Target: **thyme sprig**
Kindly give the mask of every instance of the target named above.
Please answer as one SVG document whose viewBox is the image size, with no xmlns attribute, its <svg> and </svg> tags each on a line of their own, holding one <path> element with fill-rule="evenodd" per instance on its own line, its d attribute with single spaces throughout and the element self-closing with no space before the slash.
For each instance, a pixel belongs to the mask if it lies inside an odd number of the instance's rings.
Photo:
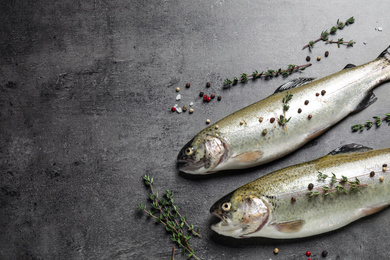
<svg viewBox="0 0 390 260">
<path fill-rule="evenodd" d="M 340 44 L 344 44 L 344 43 L 329 41 L 329 35 L 332 35 L 336 33 L 337 31 L 342 29 L 347 25 L 353 24 L 355 20 L 354 17 L 351 17 L 345 21 L 345 23 L 342 22 L 338 19 L 336 24 L 337 25 L 330 28 L 328 32 L 328 30 L 322 31 L 320 38 L 310 41 L 307 45 L 303 46 L 303 49 L 308 48 L 310 49 L 308 50 L 312 50 L 314 46 L 314 44 L 322 40 L 322 41 L 326 41 L 329 43 L 338 43 L 338 47 L 340 47 Z M 352 45 L 356 42 L 350 41 L 346 42 L 349 43 L 353 43 L 351 44 L 347 44 L 347 46 L 354 46 Z M 341 42 L 345 42 L 342 40 L 341 38 Z"/>
<path fill-rule="evenodd" d="M 288 102 L 292 99 L 293 95 L 287 91 L 285 96 L 282 100 L 283 106 L 283 116 L 279 116 L 281 117 L 278 119 L 279 124 L 283 126 L 284 124 L 287 134 L 288 134 L 287 122 L 289 122 L 291 118 L 286 119 L 286 111 L 288 111 L 290 107 L 288 104 Z"/>
<path fill-rule="evenodd" d="M 172 233 L 170 239 L 174 242 L 180 247 L 182 247 L 184 251 L 189 253 L 188 257 L 194 257 L 195 259 L 199 259 L 194 253 L 189 240 L 194 236 L 201 237 L 201 236 L 197 231 L 196 233 L 193 225 L 189 225 L 186 220 L 187 216 L 183 216 L 179 213 L 177 205 L 174 204 L 173 193 L 172 191 L 168 190 L 165 191 L 165 195 L 160 199 L 157 191 L 155 192 L 152 185 L 154 180 L 149 175 L 145 175 L 143 179 L 146 186 L 150 189 L 151 193 L 148 197 L 151 203 L 152 208 L 151 210 L 147 210 L 145 205 L 141 203 L 137 206 L 149 216 L 155 219 L 157 223 L 162 223 L 165 227 L 168 232 Z M 175 248 L 173 250 L 173 258 L 174 256 Z"/>
<path fill-rule="evenodd" d="M 328 186 L 322 186 L 314 189 L 314 191 L 308 191 L 309 198 L 312 198 L 321 194 L 322 193 L 326 196 L 332 195 L 336 196 L 343 193 L 346 194 L 356 191 L 361 193 L 361 187 L 365 187 L 368 185 L 366 184 L 361 184 L 359 179 L 356 176 L 354 181 L 350 180 L 345 176 L 341 176 L 341 178 L 337 178 L 335 174 L 333 172 L 331 177 L 319 171 L 317 177 L 319 181 L 324 181 L 328 178 L 330 178 L 330 185 Z"/>
<path fill-rule="evenodd" d="M 388 126 L 390 126 L 390 113 L 386 113 L 385 116 L 386 117 L 381 118 L 377 116 L 372 117 L 376 120 L 372 121 L 367 121 L 363 124 L 356 124 L 351 127 L 352 131 L 355 132 L 360 131 L 360 132 L 364 130 L 365 127 L 368 131 L 373 125 L 376 125 L 376 127 L 379 127 L 384 121 L 387 122 Z"/>
<path fill-rule="evenodd" d="M 347 47 L 353 47 L 353 44 L 357 43 L 351 40 L 352 41 L 344 41 L 343 38 L 341 38 L 336 41 L 332 40 L 326 40 L 327 45 L 328 44 L 332 44 L 334 43 L 338 45 L 338 47 L 339 49 L 341 45 L 347 45 Z"/>
<path fill-rule="evenodd" d="M 295 72 L 306 70 L 305 69 L 313 64 L 309 63 L 308 64 L 302 65 L 296 66 L 298 65 L 291 64 L 285 69 L 284 70 L 280 68 L 276 70 L 268 69 L 270 70 L 258 72 L 258 70 L 257 70 L 253 72 L 249 75 L 246 73 L 242 73 L 240 77 L 239 78 L 235 77 L 231 79 L 226 78 L 224 82 L 224 86 L 236 85 L 239 83 L 245 83 L 250 79 L 255 80 L 260 78 L 269 79 L 281 75 L 284 77 L 286 77 Z"/>
</svg>

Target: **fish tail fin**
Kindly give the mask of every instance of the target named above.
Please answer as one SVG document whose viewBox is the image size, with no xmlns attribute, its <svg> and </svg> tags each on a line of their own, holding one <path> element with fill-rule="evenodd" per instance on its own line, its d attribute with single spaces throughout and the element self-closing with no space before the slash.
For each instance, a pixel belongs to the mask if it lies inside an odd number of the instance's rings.
<svg viewBox="0 0 390 260">
<path fill-rule="evenodd" d="M 390 46 L 389 46 L 382 52 L 381 53 L 378 57 L 379 58 L 384 58 L 388 60 L 390 60 Z"/>
</svg>

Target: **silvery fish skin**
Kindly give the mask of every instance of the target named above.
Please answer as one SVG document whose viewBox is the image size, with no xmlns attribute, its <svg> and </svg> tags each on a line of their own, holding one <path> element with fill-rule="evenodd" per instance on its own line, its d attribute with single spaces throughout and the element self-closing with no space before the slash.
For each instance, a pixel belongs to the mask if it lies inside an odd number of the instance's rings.
<svg viewBox="0 0 390 260">
<path fill-rule="evenodd" d="M 354 144 L 342 147 L 343 152 L 333 153 L 313 161 L 289 167 L 273 172 L 243 186 L 221 199 L 212 206 L 210 212 L 222 219 L 219 223 L 211 226 L 212 230 L 222 235 L 236 238 L 263 237 L 278 239 L 290 239 L 310 236 L 338 229 L 360 218 L 377 212 L 389 205 L 390 201 L 390 170 L 384 168 L 384 164 L 390 165 L 390 149 L 374 150 L 369 151 L 364 147 Z M 319 178 L 320 173 L 329 177 Z M 310 184 L 314 184 L 312 190 L 308 188 Z M 333 172 L 336 176 L 332 185 Z M 344 152 L 353 149 L 358 152 Z"/>
<path fill-rule="evenodd" d="M 238 111 L 226 117 L 204 129 L 182 148 L 177 158 L 178 166 L 181 171 L 192 174 L 207 174 L 222 170 L 247 168 L 273 161 L 290 153 L 321 134 L 335 124 L 353 112 L 360 111 L 377 100 L 372 91 L 376 86 L 390 79 L 390 46 L 376 59 L 361 66 L 348 65 L 342 71 L 315 81 L 311 78 L 303 78 L 297 79 L 280 86 L 274 94 L 260 101 Z M 289 108 L 286 112 L 285 118 L 291 118 L 285 126 L 279 124 L 278 120 L 283 113 L 283 105 L 282 101 L 287 92 L 293 95 L 292 99 L 288 102 Z"/>
</svg>

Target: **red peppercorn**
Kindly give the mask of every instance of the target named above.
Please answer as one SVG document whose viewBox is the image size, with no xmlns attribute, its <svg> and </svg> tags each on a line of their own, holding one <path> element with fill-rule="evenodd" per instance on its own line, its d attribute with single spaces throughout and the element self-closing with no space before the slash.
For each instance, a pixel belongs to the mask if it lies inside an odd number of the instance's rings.
<svg viewBox="0 0 390 260">
<path fill-rule="evenodd" d="M 311 256 L 311 252 L 309 251 L 307 251 L 306 254 L 306 256 L 309 256 L 307 257 Z"/>
<path fill-rule="evenodd" d="M 172 112 L 175 112 L 176 110 L 175 106 L 174 108 L 173 106 L 171 109 Z"/>
<path fill-rule="evenodd" d="M 206 101 L 208 102 L 211 101 L 211 97 L 208 96 Z"/>
<path fill-rule="evenodd" d="M 207 96 L 208 98 L 207 94 L 204 94 L 203 99 L 205 101 L 207 101 Z"/>
</svg>

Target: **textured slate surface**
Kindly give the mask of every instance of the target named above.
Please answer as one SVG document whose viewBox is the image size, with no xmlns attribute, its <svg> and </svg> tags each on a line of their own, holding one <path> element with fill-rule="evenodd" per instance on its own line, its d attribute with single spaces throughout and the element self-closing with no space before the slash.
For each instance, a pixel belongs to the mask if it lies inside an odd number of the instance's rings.
<svg viewBox="0 0 390 260">
<path fill-rule="evenodd" d="M 292 76 L 322 77 L 340 70 L 348 63 L 361 64 L 376 58 L 390 43 L 390 20 L 388 13 L 390 2 L 380 1 L 299 1 L 152 1 L 94 1 L 2 1 L 0 5 L 0 259 L 169 259 L 173 245 L 161 226 L 157 226 L 137 209 L 137 203 L 145 203 L 148 194 L 142 182 L 142 175 L 151 174 L 155 179 L 155 187 L 159 190 L 172 189 L 175 193 L 175 200 L 182 212 L 188 213 L 190 222 L 199 228 L 204 238 L 192 240 L 195 252 L 202 259 L 308 259 L 304 254 L 309 249 L 317 260 L 324 249 L 329 251 L 328 259 L 389 259 L 388 245 L 390 210 L 367 217 L 337 231 L 311 238 L 283 241 L 264 239 L 235 240 L 216 235 L 208 226 L 217 220 L 208 214 L 211 205 L 219 198 L 238 187 L 276 169 L 317 158 L 344 144 L 355 142 L 378 149 L 390 146 L 388 126 L 352 134 L 349 126 L 389 112 L 390 84 L 384 84 L 375 90 L 379 101 L 363 111 L 347 118 L 323 135 L 287 157 L 267 165 L 247 170 L 221 173 L 214 176 L 199 178 L 180 174 L 176 168 L 175 159 L 181 147 L 205 126 L 206 117 L 214 122 L 239 109 L 271 94 L 286 79 L 259 80 L 227 89 L 222 88 L 223 79 L 258 70 L 283 68 L 290 64 L 304 64 L 307 54 L 314 58 L 329 49 L 330 55 L 303 72 Z M 343 21 L 352 16 L 356 17 L 356 23 L 337 33 L 333 38 L 353 39 L 358 43 L 352 48 L 332 46 L 319 42 L 311 53 L 301 47 L 333 25 L 339 17 Z M 169 112 L 174 104 L 184 105 L 194 101 L 194 114 Z M 222 101 L 203 104 L 197 94 L 201 91 L 222 96 Z M 176 101 L 175 87 L 181 87 L 182 101 Z M 281 252 L 275 256 L 272 252 L 276 246 Z M 208 80 L 212 85 L 210 89 L 204 87 Z M 184 86 L 186 82 L 192 83 L 188 90 Z M 186 259 L 178 253 L 175 259 Z"/>
</svg>

